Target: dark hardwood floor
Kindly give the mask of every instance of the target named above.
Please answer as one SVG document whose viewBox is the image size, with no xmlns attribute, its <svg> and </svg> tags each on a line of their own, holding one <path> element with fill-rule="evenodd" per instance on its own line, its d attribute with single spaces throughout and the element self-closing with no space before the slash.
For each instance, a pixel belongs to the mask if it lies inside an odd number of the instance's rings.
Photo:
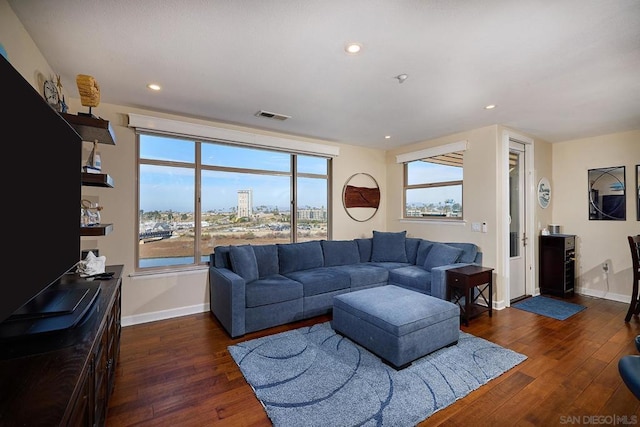
<svg viewBox="0 0 640 427">
<path fill-rule="evenodd" d="M 472 320 L 469 326 L 460 329 L 529 356 L 526 361 L 427 419 L 419 426 L 545 426 L 568 425 L 640 425 L 640 403 L 625 386 L 618 373 L 617 362 L 624 355 L 637 353 L 633 341 L 640 332 L 640 321 L 636 316 L 628 323 L 623 322 L 628 304 L 577 295 L 567 301 L 584 304 L 588 308 L 563 322 L 512 308 L 493 312 L 492 319 L 486 313 Z M 268 417 L 226 349 L 231 344 L 269 334 L 329 320 L 326 316 L 250 334 L 236 340 L 231 340 L 209 312 L 173 319 L 126 327 L 122 331 L 121 352 L 117 367 L 115 387 L 109 403 L 107 426 L 271 426 Z"/>
</svg>

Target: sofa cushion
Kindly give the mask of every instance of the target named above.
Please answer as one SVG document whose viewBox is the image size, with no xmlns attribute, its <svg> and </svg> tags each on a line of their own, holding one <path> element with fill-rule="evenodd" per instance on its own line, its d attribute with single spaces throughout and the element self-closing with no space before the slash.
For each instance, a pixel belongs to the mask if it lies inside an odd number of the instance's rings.
<svg viewBox="0 0 640 427">
<path fill-rule="evenodd" d="M 258 279 L 258 264 L 253 249 L 250 245 L 239 245 L 229 247 L 229 256 L 231 263 L 232 269 L 235 273 L 244 278 L 246 282 L 251 282 Z"/>
<path fill-rule="evenodd" d="M 463 251 L 458 260 L 458 262 L 465 263 L 474 263 L 478 252 L 478 247 L 473 243 L 450 242 L 452 243 L 446 243 L 447 245 L 459 248 L 463 250 Z"/>
<path fill-rule="evenodd" d="M 296 281 L 302 283 L 304 297 L 312 296 L 343 289 L 348 289 L 350 286 L 350 275 L 345 271 L 340 271 L 341 267 L 321 267 L 311 269 L 294 271 L 287 273 L 287 277 Z"/>
<path fill-rule="evenodd" d="M 324 266 L 338 266 L 352 264 L 357 264 L 360 260 L 360 256 L 357 243 L 353 240 L 337 241 L 331 241 L 323 240 L 321 242 L 324 258 Z"/>
<path fill-rule="evenodd" d="M 350 278 L 350 285 L 351 289 L 373 285 L 378 285 L 382 283 L 386 284 L 388 282 L 389 274 L 389 270 L 369 263 L 358 263 L 354 264 L 340 266 L 339 269 L 349 274 Z"/>
<path fill-rule="evenodd" d="M 389 284 L 396 285 L 418 291 L 426 294 L 430 294 L 431 288 L 431 277 L 432 273 L 419 266 L 412 265 L 389 270 Z"/>
<path fill-rule="evenodd" d="M 405 247 L 406 245 L 406 251 L 407 261 L 411 264 L 416 264 L 417 253 L 420 243 L 423 240 L 419 238 L 411 238 L 407 237 Z"/>
<path fill-rule="evenodd" d="M 214 248 L 214 263 L 215 267 L 222 268 L 232 269 L 231 262 L 229 257 L 229 253 L 230 247 L 228 246 L 218 246 Z"/>
<path fill-rule="evenodd" d="M 426 240 L 422 240 L 420 243 L 417 251 L 415 265 L 420 266 L 424 266 L 424 263 L 426 259 L 427 255 L 432 247 L 434 242 Z"/>
<path fill-rule="evenodd" d="M 382 232 L 373 230 L 371 262 L 408 262 L 406 251 L 406 231 L 398 232 Z"/>
<path fill-rule="evenodd" d="M 322 249 L 320 241 L 310 241 L 306 242 L 283 244 L 277 244 L 278 250 L 278 257 L 280 274 L 284 274 L 296 271 L 306 270 L 323 266 L 324 262 Z"/>
<path fill-rule="evenodd" d="M 428 272 L 434 267 L 442 266 L 455 263 L 464 250 L 441 243 L 434 243 L 428 253 L 424 263 L 424 267 Z"/>
<path fill-rule="evenodd" d="M 274 244 L 272 245 L 259 245 L 253 246 L 253 248 L 258 267 L 259 278 L 264 278 L 279 273 L 278 254 L 278 247 Z"/>
<path fill-rule="evenodd" d="M 360 254 L 360 262 L 371 262 L 372 242 L 372 238 L 360 238 L 355 240 L 358 246 L 358 250 Z"/>
<path fill-rule="evenodd" d="M 246 301 L 246 308 L 256 307 L 303 298 L 303 288 L 302 284 L 279 274 L 276 274 L 271 276 L 257 280 L 247 284 L 245 297 Z"/>
</svg>

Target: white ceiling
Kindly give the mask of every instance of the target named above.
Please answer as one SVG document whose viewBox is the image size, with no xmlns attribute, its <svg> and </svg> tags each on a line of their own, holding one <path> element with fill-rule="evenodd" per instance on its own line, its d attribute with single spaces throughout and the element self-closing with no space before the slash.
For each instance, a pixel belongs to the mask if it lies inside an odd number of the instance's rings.
<svg viewBox="0 0 640 427">
<path fill-rule="evenodd" d="M 331 141 L 380 148 L 391 148 L 492 124 L 502 124 L 551 142 L 555 142 L 640 128 L 640 0 L 324 0 L 8 0 L 11 6 L 55 72 L 61 75 L 64 90 L 78 98 L 75 75 L 92 74 L 101 86 L 101 102 L 149 109 Z M 286 122 L 254 116 L 259 109 L 291 116 Z M 351 40 L 363 44 L 361 55 L 347 56 L 343 47 Z M 164 89 L 157 94 L 145 88 L 149 82 L 158 82 Z M 394 77 L 404 72 L 409 76 L 402 85 Z M 486 104 L 497 104 L 495 110 L 484 110 Z"/>
</svg>

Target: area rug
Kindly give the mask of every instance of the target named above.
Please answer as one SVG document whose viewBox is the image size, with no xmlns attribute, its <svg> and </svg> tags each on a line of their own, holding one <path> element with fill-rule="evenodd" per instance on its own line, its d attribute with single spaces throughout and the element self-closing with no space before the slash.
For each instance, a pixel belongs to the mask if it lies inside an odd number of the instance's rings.
<svg viewBox="0 0 640 427">
<path fill-rule="evenodd" d="M 511 307 L 560 320 L 564 320 L 585 309 L 586 307 L 578 304 L 572 303 L 542 296 L 536 296 L 534 297 L 528 298 L 514 304 Z"/>
<path fill-rule="evenodd" d="M 415 361 L 405 369 L 395 370 L 369 351 L 335 332 L 329 322 L 251 340 L 227 348 L 266 411 L 274 426 L 394 426 L 413 426 L 524 361 L 526 356 L 461 331 L 458 344 L 442 349 Z"/>
</svg>

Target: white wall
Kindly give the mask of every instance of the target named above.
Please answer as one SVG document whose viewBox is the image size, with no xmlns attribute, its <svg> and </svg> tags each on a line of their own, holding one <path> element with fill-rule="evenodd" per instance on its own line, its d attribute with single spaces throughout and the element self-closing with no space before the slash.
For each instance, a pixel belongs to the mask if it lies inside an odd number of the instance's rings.
<svg viewBox="0 0 640 427">
<path fill-rule="evenodd" d="M 552 206 L 554 223 L 561 224 L 563 233 L 576 234 L 578 291 L 585 294 L 626 302 L 630 301 L 632 277 L 630 253 L 626 237 L 640 233 L 640 223 L 636 219 L 635 165 L 640 164 L 640 130 L 627 132 L 569 141 L 553 144 L 553 163 Z M 588 211 L 588 169 L 625 166 L 627 191 L 626 204 L 626 221 L 589 220 Z M 603 271 L 602 266 L 605 262 L 609 264 L 609 274 Z"/>
</svg>

